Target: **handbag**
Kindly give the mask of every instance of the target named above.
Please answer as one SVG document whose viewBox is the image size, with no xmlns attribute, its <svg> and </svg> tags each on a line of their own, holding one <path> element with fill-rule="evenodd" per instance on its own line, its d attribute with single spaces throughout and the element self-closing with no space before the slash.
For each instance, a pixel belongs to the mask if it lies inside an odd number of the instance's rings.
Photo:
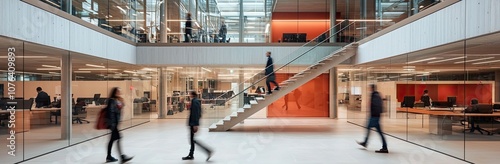
<svg viewBox="0 0 500 164">
<path fill-rule="evenodd" d="M 98 130 L 108 129 L 107 126 L 106 121 L 107 107 L 103 108 L 102 108 L 98 115 L 96 125 L 95 129 L 96 128 Z"/>
</svg>

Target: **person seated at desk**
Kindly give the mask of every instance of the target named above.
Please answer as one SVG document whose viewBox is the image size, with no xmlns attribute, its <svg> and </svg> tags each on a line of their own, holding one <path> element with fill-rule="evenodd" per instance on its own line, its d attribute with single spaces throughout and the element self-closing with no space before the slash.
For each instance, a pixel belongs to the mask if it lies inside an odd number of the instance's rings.
<svg viewBox="0 0 500 164">
<path fill-rule="evenodd" d="M 257 90 L 255 86 L 252 86 L 250 90 L 249 88 L 249 93 L 251 94 L 255 94 Z"/>
<path fill-rule="evenodd" d="M 424 104 L 424 108 L 426 107 L 431 108 L 431 99 L 428 94 L 428 90 L 424 90 L 424 92 L 420 99 L 420 101 Z"/>
<path fill-rule="evenodd" d="M 50 99 L 49 95 L 45 92 L 43 91 L 41 87 L 37 87 L 36 89 L 38 93 L 36 98 L 35 99 L 36 104 L 36 108 L 39 108 L 44 107 L 50 105 Z"/>
</svg>

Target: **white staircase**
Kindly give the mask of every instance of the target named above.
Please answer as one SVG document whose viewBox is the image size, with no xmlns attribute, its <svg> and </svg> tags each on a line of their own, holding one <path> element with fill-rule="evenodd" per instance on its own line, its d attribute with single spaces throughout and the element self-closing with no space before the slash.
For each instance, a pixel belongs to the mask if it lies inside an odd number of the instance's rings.
<svg viewBox="0 0 500 164">
<path fill-rule="evenodd" d="M 357 43 L 352 43 L 332 53 L 313 65 L 309 66 L 303 71 L 296 74 L 292 77 L 280 83 L 280 91 L 273 91 L 273 94 L 264 96 L 266 98 L 256 98 L 256 100 L 250 101 L 250 104 L 245 105 L 241 108 L 216 123 L 212 124 L 209 128 L 209 131 L 213 132 L 218 131 L 226 131 L 267 106 L 304 84 L 325 72 L 334 67 L 338 65 L 356 54 L 357 47 Z"/>
</svg>

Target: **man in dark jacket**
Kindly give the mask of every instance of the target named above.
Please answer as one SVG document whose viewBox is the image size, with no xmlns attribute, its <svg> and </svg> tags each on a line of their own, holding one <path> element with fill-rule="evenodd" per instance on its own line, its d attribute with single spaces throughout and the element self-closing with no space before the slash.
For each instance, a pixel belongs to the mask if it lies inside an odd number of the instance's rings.
<svg viewBox="0 0 500 164">
<path fill-rule="evenodd" d="M 374 152 L 381 153 L 388 153 L 388 151 L 387 144 L 382 132 L 380 124 L 380 116 L 383 110 L 382 103 L 383 105 L 382 99 L 379 93 L 376 89 L 376 85 L 372 84 L 370 86 L 372 93 L 371 92 L 370 109 L 370 119 L 368 120 L 367 133 L 366 137 L 364 141 L 365 142 L 358 142 L 358 144 L 366 148 L 371 128 L 376 128 L 376 129 L 380 136 L 382 140 L 382 145 L 383 143 L 382 149 L 376 151 Z"/>
<path fill-rule="evenodd" d="M 194 158 L 194 154 L 195 144 L 202 148 L 208 155 L 207 160 L 206 158 L 207 162 L 211 157 L 212 155 L 212 151 L 204 145 L 194 139 L 195 132 L 196 133 L 199 129 L 199 124 L 200 126 L 199 119 L 200 121 L 202 111 L 201 110 L 201 103 L 199 99 L 197 98 L 197 94 L 195 91 L 191 91 L 193 92 L 190 92 L 191 103 L 190 110 L 190 114 L 188 122 L 188 126 L 190 127 L 190 141 L 191 145 L 189 155 L 185 157 L 182 158 L 182 160 L 193 160 Z"/>
<path fill-rule="evenodd" d="M 191 13 L 187 13 L 187 15 L 185 25 L 185 42 L 191 42 L 192 34 L 192 26 L 193 28 L 192 24 Z"/>
<path fill-rule="evenodd" d="M 273 93 L 272 92 L 271 88 L 270 83 L 272 83 L 276 86 L 275 90 L 279 90 L 279 88 L 280 88 L 278 84 L 275 80 L 276 78 L 274 72 L 274 67 L 273 60 L 271 56 L 271 52 L 269 50 L 266 54 L 266 55 L 268 58 L 266 65 L 265 72 L 266 77 L 267 75 L 266 83 L 268 92 L 267 90 L 268 95 L 269 94 Z"/>
<path fill-rule="evenodd" d="M 37 87 L 36 89 L 38 93 L 35 99 L 36 107 L 39 108 L 44 107 L 50 105 L 50 99 L 49 95 L 45 92 L 43 91 L 41 87 Z"/>
</svg>

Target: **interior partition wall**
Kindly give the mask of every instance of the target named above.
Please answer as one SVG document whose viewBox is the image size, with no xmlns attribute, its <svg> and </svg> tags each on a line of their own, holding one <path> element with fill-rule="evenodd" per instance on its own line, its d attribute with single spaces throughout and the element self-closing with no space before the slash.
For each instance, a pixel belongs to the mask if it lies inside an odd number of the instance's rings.
<svg viewBox="0 0 500 164">
<path fill-rule="evenodd" d="M 499 59 L 495 51 L 497 39 L 493 39 L 495 34 L 489 34 L 474 38 L 466 39 L 474 30 L 468 28 L 467 24 L 475 19 L 469 15 L 482 11 L 474 1 L 454 6 L 457 10 L 465 11 L 458 15 L 438 15 L 439 19 L 423 19 L 428 23 L 419 27 L 410 28 L 399 34 L 406 36 L 409 42 L 399 42 L 395 40 L 385 48 L 406 47 L 408 53 L 355 66 L 339 68 L 339 97 L 340 106 L 347 109 L 347 121 L 353 124 L 365 128 L 370 115 L 370 94 L 369 85 L 375 84 L 383 99 L 383 112 L 381 116 L 381 126 L 386 137 L 392 137 L 418 145 L 455 158 L 474 163 L 494 163 L 495 150 L 500 144 L 498 137 L 499 114 L 493 109 L 498 107 L 497 96 L 498 66 Z M 445 31 L 437 31 L 432 28 L 438 24 L 452 25 L 461 32 L 449 34 L 462 39 L 461 41 L 439 45 L 424 51 L 414 52 L 410 50 L 420 46 L 422 40 L 432 40 L 437 38 L 418 36 L 413 33 L 417 30 L 423 30 L 435 36 Z M 425 163 L 429 162 L 426 157 L 431 155 L 416 149 L 405 153 L 409 155 L 401 160 L 410 163 Z M 370 148 L 377 149 L 381 148 L 382 144 L 376 132 L 372 132 L 369 142 Z M 388 146 L 389 151 L 398 146 L 389 142 Z M 355 137 L 362 142 L 365 133 Z M 430 100 L 430 105 L 425 103 L 427 95 Z M 479 28 L 488 24 L 478 23 Z M 480 42 L 488 39 L 488 42 Z"/>
</svg>

